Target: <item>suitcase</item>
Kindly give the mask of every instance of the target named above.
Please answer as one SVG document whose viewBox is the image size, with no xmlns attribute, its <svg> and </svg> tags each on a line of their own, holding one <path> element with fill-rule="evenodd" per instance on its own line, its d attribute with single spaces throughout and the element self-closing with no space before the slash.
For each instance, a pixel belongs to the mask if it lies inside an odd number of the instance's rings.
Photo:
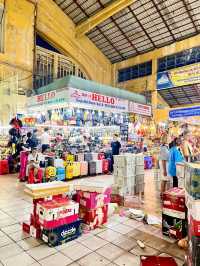
<svg viewBox="0 0 200 266">
<path fill-rule="evenodd" d="M 107 158 L 108 164 L 108 168 L 109 172 L 112 172 L 113 170 L 113 159 L 111 158 Z"/>
<path fill-rule="evenodd" d="M 73 177 L 73 165 L 74 164 L 70 163 L 66 166 L 66 179 L 72 179 Z"/>
<path fill-rule="evenodd" d="M 97 160 L 96 163 L 96 174 L 102 174 L 103 173 L 102 169 L 103 171 L 102 164 L 102 160 Z"/>
<path fill-rule="evenodd" d="M 105 159 L 105 154 L 103 153 L 99 153 L 98 156 L 98 160 L 102 160 Z"/>
<path fill-rule="evenodd" d="M 9 167 L 8 160 L 0 160 L 0 175 L 8 174 L 9 172 Z"/>
<path fill-rule="evenodd" d="M 88 162 L 84 161 L 80 162 L 80 175 L 83 176 L 87 176 L 88 174 Z"/>
<path fill-rule="evenodd" d="M 64 161 L 61 159 L 55 159 L 54 162 L 54 166 L 57 168 L 63 168 L 64 166 Z"/>
<path fill-rule="evenodd" d="M 109 172 L 109 161 L 107 159 L 103 159 L 102 162 L 102 172 L 106 174 L 107 173 Z"/>
<path fill-rule="evenodd" d="M 84 160 L 89 162 L 92 161 L 92 153 L 88 153 L 90 152 L 84 154 Z"/>
<path fill-rule="evenodd" d="M 96 170 L 97 166 L 96 165 L 96 161 L 90 161 L 89 164 L 89 175 L 91 176 L 92 175 L 96 175 Z"/>
<path fill-rule="evenodd" d="M 64 167 L 60 168 L 62 167 L 58 167 L 56 170 L 56 180 L 60 181 L 64 181 L 65 179 L 65 168 Z"/>
<path fill-rule="evenodd" d="M 47 166 L 54 166 L 54 158 L 50 157 L 46 157 L 47 162 Z"/>
<path fill-rule="evenodd" d="M 80 162 L 74 162 L 73 165 L 73 177 L 79 177 L 81 172 L 80 171 L 80 164 L 81 166 Z"/>
<path fill-rule="evenodd" d="M 79 220 L 75 221 L 75 222 L 54 228 L 55 229 L 47 230 L 43 229 L 42 233 L 42 237 L 43 241 L 47 243 L 50 247 L 54 247 L 73 240 L 77 238 L 81 235 L 82 232 L 81 227 L 81 221 Z"/>
<path fill-rule="evenodd" d="M 84 153 L 79 153 L 75 155 L 75 161 L 80 162 L 84 161 Z"/>
<path fill-rule="evenodd" d="M 47 167 L 45 173 L 46 171 L 45 175 L 47 179 L 52 179 L 56 177 L 56 168 L 53 166 L 49 166 Z"/>
<path fill-rule="evenodd" d="M 20 180 L 24 180 L 26 176 L 26 171 L 28 160 L 28 152 L 24 151 L 23 150 L 20 154 L 20 169 L 19 178 Z"/>
<path fill-rule="evenodd" d="M 92 161 L 94 161 L 98 160 L 98 153 L 94 153 L 93 151 L 92 156 Z"/>
<path fill-rule="evenodd" d="M 140 263 L 141 261 L 140 265 L 143 266 L 178 266 L 175 260 L 173 259 L 175 258 L 170 257 L 148 256 L 141 256 L 140 259 Z"/>
</svg>

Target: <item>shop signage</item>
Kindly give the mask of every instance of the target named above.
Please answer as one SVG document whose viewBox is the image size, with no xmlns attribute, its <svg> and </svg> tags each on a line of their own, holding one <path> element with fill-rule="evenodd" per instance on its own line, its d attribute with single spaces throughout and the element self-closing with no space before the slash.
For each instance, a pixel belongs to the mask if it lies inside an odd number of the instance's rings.
<svg viewBox="0 0 200 266">
<path fill-rule="evenodd" d="M 51 105 L 58 104 L 62 103 L 67 102 L 68 98 L 68 95 L 66 87 L 65 89 L 60 90 L 56 91 L 56 90 L 41 94 L 33 96 L 29 98 L 28 99 L 28 107 L 45 106 Z"/>
<path fill-rule="evenodd" d="M 129 104 L 129 112 L 132 113 L 143 115 L 147 116 L 151 116 L 152 114 L 151 106 L 142 104 L 136 103 L 130 101 Z"/>
<path fill-rule="evenodd" d="M 110 96 L 103 95 L 93 92 L 84 91 L 77 89 L 73 88 L 69 88 L 69 100 L 71 104 L 76 103 L 80 105 L 84 105 L 85 108 L 90 107 L 97 109 L 103 109 L 103 110 L 128 112 L 128 100 L 126 100 Z"/>
<path fill-rule="evenodd" d="M 189 117 L 196 116 L 200 116 L 200 106 L 194 106 L 196 107 L 192 107 L 186 108 L 176 109 L 169 111 L 169 118 L 173 119 L 176 118 Z"/>
<path fill-rule="evenodd" d="M 200 63 L 196 63 L 198 64 L 194 64 L 179 68 L 174 69 L 169 71 L 162 72 L 157 74 L 157 89 L 159 90 L 177 87 L 195 84 L 200 83 Z"/>
</svg>

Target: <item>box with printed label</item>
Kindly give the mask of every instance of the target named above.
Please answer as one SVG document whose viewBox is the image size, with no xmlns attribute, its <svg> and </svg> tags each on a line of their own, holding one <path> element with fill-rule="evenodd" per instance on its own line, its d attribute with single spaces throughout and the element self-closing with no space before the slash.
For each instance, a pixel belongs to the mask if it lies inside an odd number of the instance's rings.
<svg viewBox="0 0 200 266">
<path fill-rule="evenodd" d="M 72 223 L 63 225 L 50 230 L 47 229 L 43 229 L 42 232 L 42 237 L 43 241 L 47 243 L 50 246 L 57 246 L 67 242 L 73 240 L 77 238 L 81 235 L 82 231 L 81 230 L 81 220 L 78 220 Z"/>
<path fill-rule="evenodd" d="M 185 166 L 185 188 L 188 193 L 195 199 L 200 199 L 200 164 L 198 163 L 186 163 Z"/>
<path fill-rule="evenodd" d="M 39 220 L 40 223 L 42 227 L 50 229 L 67 223 L 71 223 L 77 220 L 78 218 L 79 208 L 79 204 L 73 201 L 66 198 L 58 198 L 53 200 L 45 201 L 41 202 L 43 203 L 38 203 L 37 208 L 37 213 Z"/>
<path fill-rule="evenodd" d="M 199 266 L 200 264 L 200 237 L 194 236 L 189 234 L 188 241 L 189 244 L 187 257 L 188 266 Z"/>
<path fill-rule="evenodd" d="M 105 205 L 102 207 L 100 207 L 96 209 L 92 209 L 90 210 L 84 207 L 80 206 L 80 210 L 79 214 L 81 219 L 83 220 L 83 222 L 89 225 L 91 229 L 94 229 L 102 225 L 107 222 L 108 206 L 109 205 Z"/>
<path fill-rule="evenodd" d="M 99 205 L 102 206 L 106 204 L 110 203 L 110 198 L 112 189 L 111 188 L 107 188 L 102 194 L 95 192 L 89 192 L 81 191 L 77 191 L 77 197 L 76 199 L 77 201 L 80 205 L 85 207 L 89 209 L 94 209 L 98 207 Z"/>
<path fill-rule="evenodd" d="M 170 209 L 178 211 L 185 212 L 186 211 L 185 198 L 185 193 L 184 189 L 180 188 L 172 188 L 163 193 L 163 208 L 168 209 Z"/>
<path fill-rule="evenodd" d="M 162 214 L 162 230 L 163 234 L 176 239 L 180 239 L 184 238 L 187 234 L 186 219 L 181 219 L 169 216 L 170 215 Z"/>
</svg>

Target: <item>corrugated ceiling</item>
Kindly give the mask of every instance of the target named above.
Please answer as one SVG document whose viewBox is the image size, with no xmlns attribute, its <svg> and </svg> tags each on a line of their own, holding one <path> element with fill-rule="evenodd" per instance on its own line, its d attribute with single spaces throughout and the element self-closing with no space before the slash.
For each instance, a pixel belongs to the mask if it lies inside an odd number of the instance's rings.
<svg viewBox="0 0 200 266">
<path fill-rule="evenodd" d="M 136 0 L 133 4 L 119 12 L 94 28 L 87 35 L 112 63 L 119 62 L 134 56 L 148 52 L 157 48 L 165 46 L 174 42 L 188 38 L 197 34 L 200 32 L 200 0 Z M 109 0 L 54 0 L 58 5 L 77 25 L 101 10 L 106 6 L 115 1 Z"/>
</svg>

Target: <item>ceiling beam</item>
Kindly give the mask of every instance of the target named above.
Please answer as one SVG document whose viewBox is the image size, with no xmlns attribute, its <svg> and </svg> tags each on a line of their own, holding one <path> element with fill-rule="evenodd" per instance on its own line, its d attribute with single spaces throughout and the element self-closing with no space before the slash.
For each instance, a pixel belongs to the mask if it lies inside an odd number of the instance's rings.
<svg viewBox="0 0 200 266">
<path fill-rule="evenodd" d="M 114 2 L 98 12 L 94 15 L 90 17 L 86 20 L 76 27 L 76 37 L 80 37 L 82 36 L 93 29 L 94 28 L 99 24 L 125 8 L 134 3 L 135 0 L 115 0 Z"/>
</svg>

